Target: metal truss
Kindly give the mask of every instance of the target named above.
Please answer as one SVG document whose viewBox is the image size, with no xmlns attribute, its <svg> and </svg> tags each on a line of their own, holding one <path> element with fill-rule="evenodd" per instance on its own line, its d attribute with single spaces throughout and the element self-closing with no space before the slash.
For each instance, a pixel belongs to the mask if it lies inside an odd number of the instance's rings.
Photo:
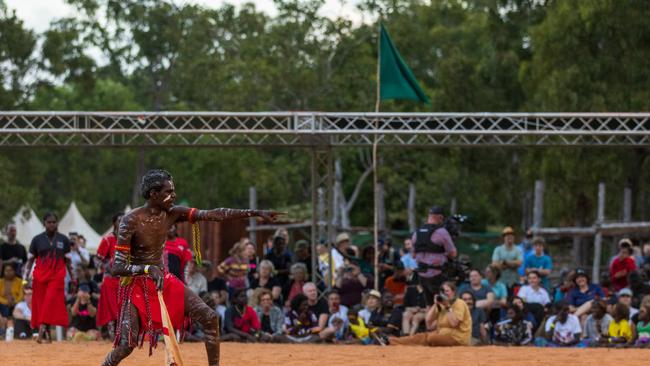
<svg viewBox="0 0 650 366">
<path fill-rule="evenodd" d="M 477 145 L 578 146 L 634 146 L 650 144 L 650 113 L 539 113 L 463 113 L 343 113 L 287 112 L 250 113 L 206 112 L 0 112 L 0 146 L 282 146 L 297 147 L 332 146 L 370 146 L 377 135 L 380 146 L 473 146 Z"/>
<path fill-rule="evenodd" d="M 332 193 L 333 181 L 333 165 L 331 148 L 327 147 L 312 147 L 311 172 L 312 214 L 312 223 L 311 238 L 312 246 L 311 250 L 312 266 L 312 281 L 315 283 L 324 283 L 327 289 L 331 288 L 332 284 L 331 278 L 333 265 L 332 261 L 331 250 L 335 232 L 332 223 L 333 197 Z M 319 254 L 316 247 L 316 243 L 321 243 L 326 246 L 329 256 L 329 274 L 323 274 L 316 270 L 319 266 Z"/>
</svg>

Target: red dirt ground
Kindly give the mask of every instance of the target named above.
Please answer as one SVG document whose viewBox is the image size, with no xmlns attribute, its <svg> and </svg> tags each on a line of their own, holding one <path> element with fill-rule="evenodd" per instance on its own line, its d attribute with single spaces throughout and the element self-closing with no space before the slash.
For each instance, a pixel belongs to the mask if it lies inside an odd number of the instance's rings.
<svg viewBox="0 0 650 366">
<path fill-rule="evenodd" d="M 338 365 L 353 366 L 411 366 L 444 364 L 444 366 L 467 365 L 511 366 L 527 365 L 544 366 L 595 366 L 606 365 L 645 366 L 650 365 L 650 349 L 572 349 L 481 347 L 432 348 L 399 346 L 391 347 L 362 346 L 249 344 L 224 343 L 222 347 L 221 366 L 302 366 L 313 365 L 334 366 Z M 15 341 L 11 343 L 0 342 L 0 366 L 52 365 L 79 366 L 100 365 L 105 355 L 111 348 L 111 344 L 105 342 L 74 344 L 67 342 L 40 345 L 30 341 Z M 129 366 L 164 366 L 164 350 L 162 342 L 150 358 L 145 348 L 137 350 L 125 361 L 120 365 Z M 201 366 L 207 364 L 203 344 L 187 343 L 180 346 L 186 366 Z"/>
</svg>

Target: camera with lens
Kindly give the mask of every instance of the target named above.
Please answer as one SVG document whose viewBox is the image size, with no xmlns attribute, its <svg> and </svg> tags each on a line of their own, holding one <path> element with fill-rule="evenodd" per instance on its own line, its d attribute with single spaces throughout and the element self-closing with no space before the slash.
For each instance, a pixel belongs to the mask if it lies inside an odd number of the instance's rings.
<svg viewBox="0 0 650 366">
<path fill-rule="evenodd" d="M 448 300 L 448 298 L 445 293 L 440 293 L 435 296 L 435 301 L 439 303 L 442 303 Z"/>
</svg>

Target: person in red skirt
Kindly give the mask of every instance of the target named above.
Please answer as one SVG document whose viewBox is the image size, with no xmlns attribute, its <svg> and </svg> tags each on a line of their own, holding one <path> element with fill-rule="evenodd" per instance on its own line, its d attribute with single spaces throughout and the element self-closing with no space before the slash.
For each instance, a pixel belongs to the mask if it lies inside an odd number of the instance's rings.
<svg viewBox="0 0 650 366">
<path fill-rule="evenodd" d="M 117 244 L 117 233 L 119 221 L 124 214 L 120 212 L 113 215 L 112 219 L 113 227 L 113 232 L 109 233 L 102 238 L 98 248 L 96 257 L 99 262 L 99 268 L 103 268 L 103 276 L 100 293 L 97 316 L 96 317 L 96 324 L 99 329 L 104 326 L 108 327 L 109 338 L 114 339 L 115 322 L 118 316 L 118 300 L 119 278 L 112 276 L 110 270 L 114 260 L 115 252 L 115 248 Z"/>
<path fill-rule="evenodd" d="M 175 276 L 165 271 L 162 260 L 164 245 L 168 231 L 176 222 L 221 221 L 245 218 L 258 217 L 272 221 L 279 213 L 273 211 L 247 210 L 220 208 L 212 210 L 202 210 L 174 205 L 176 197 L 172 176 L 164 170 L 151 170 L 142 177 L 141 192 L 146 201 L 145 205 L 134 209 L 122 217 L 119 224 L 115 258 L 112 268 L 112 275 L 121 277 L 118 301 L 120 307 L 113 350 L 106 357 L 102 365 L 107 366 L 117 365 L 132 352 L 135 347 L 143 344 L 146 335 L 150 343 L 149 352 L 151 353 L 162 331 L 161 311 L 156 291 L 161 291 L 173 328 L 178 329 L 186 316 L 202 325 L 204 329 L 208 365 L 215 366 L 219 365 L 218 315 L 214 311 Z"/>
<path fill-rule="evenodd" d="M 31 325 L 32 329 L 39 329 L 37 341 L 41 343 L 51 343 L 50 329 L 51 325 L 67 327 L 69 321 L 65 301 L 65 278 L 67 269 L 73 282 L 75 281 L 71 265 L 70 256 L 71 247 L 69 239 L 64 235 L 57 232 L 58 226 L 58 217 L 52 213 L 47 213 L 43 218 L 46 231 L 33 238 L 29 249 L 28 260 L 22 277 L 32 282 L 33 296 Z"/>
</svg>

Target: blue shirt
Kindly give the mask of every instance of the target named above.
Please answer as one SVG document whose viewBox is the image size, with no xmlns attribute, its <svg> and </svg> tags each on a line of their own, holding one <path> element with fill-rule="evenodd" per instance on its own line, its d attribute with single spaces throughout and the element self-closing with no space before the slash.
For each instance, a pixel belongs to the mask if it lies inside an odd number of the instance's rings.
<svg viewBox="0 0 650 366">
<path fill-rule="evenodd" d="M 501 282 L 497 281 L 494 285 L 490 285 L 487 279 L 482 279 L 481 282 L 482 285 L 491 288 L 491 289 L 495 296 L 495 300 L 499 300 L 507 297 L 508 293 L 506 286 Z"/>
<path fill-rule="evenodd" d="M 551 258 L 547 255 L 537 256 L 534 252 L 525 258 L 524 263 L 524 268 L 540 268 L 550 270 L 552 270 L 553 267 Z M 545 288 L 549 289 L 549 281 L 548 276 L 542 276 L 542 284 Z"/>
<path fill-rule="evenodd" d="M 417 263 L 415 259 L 411 253 L 407 253 L 400 258 L 400 259 L 406 269 L 416 270 L 418 266 Z"/>
<path fill-rule="evenodd" d="M 594 299 L 597 297 L 601 298 L 601 299 L 605 297 L 603 292 L 600 286 L 595 284 L 589 284 L 588 289 L 586 293 L 581 292 L 577 286 L 571 289 L 567 295 L 566 299 L 568 303 L 575 307 L 578 307 L 589 301 Z"/>
</svg>

